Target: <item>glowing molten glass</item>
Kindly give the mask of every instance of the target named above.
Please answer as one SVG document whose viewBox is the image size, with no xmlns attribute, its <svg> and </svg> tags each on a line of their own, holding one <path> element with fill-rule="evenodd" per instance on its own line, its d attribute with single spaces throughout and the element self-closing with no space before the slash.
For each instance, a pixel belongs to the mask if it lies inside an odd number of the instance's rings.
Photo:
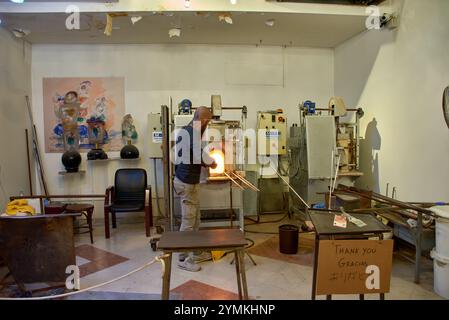
<svg viewBox="0 0 449 320">
<path fill-rule="evenodd" d="M 215 169 L 210 168 L 210 174 L 219 175 L 219 174 L 223 174 L 225 170 L 224 157 L 224 153 L 220 150 L 214 150 L 210 152 L 209 156 L 214 159 L 217 166 Z"/>
</svg>

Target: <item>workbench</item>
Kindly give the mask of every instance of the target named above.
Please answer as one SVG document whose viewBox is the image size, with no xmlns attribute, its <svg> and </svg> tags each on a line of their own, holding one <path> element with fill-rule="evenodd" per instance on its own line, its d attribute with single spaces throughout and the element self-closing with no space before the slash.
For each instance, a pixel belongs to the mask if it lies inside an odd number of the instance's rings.
<svg viewBox="0 0 449 320">
<path fill-rule="evenodd" d="M 42 215 L 19 217 L 0 217 L 0 255 L 9 270 L 10 274 L 19 287 L 23 294 L 26 292 L 25 284 L 54 282 L 64 286 L 67 277 L 66 270 L 67 266 L 72 265 L 76 265 L 76 258 L 74 245 L 73 224 L 73 218 L 81 215 L 77 213 L 73 214 Z"/>
</svg>

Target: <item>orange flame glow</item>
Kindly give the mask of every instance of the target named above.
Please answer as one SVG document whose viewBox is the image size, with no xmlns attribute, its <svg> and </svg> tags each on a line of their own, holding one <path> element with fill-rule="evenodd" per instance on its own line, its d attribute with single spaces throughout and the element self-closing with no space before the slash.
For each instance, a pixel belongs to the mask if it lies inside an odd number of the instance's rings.
<svg viewBox="0 0 449 320">
<path fill-rule="evenodd" d="M 224 153 L 220 150 L 214 150 L 209 153 L 210 157 L 214 159 L 217 165 L 218 166 L 214 169 L 210 168 L 210 174 L 213 175 L 220 175 L 224 173 L 225 169 L 224 157 Z"/>
</svg>

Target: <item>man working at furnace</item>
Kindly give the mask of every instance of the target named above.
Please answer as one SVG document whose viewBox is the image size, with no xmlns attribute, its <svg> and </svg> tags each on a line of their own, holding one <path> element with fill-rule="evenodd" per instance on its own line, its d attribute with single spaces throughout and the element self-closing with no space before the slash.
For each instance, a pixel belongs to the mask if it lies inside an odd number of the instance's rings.
<svg viewBox="0 0 449 320">
<path fill-rule="evenodd" d="M 177 160 L 175 168 L 174 190 L 181 200 L 182 219 L 180 229 L 180 231 L 198 231 L 201 220 L 199 197 L 201 167 L 207 167 L 216 168 L 216 164 L 213 159 L 203 152 L 201 145 L 201 138 L 213 116 L 208 107 L 201 107 L 196 110 L 193 120 L 187 126 L 183 127 L 176 141 L 177 147 Z M 202 270 L 198 263 L 205 261 L 211 260 L 211 252 L 204 252 L 180 253 L 178 259 L 178 267 L 184 270 L 195 272 Z"/>
</svg>

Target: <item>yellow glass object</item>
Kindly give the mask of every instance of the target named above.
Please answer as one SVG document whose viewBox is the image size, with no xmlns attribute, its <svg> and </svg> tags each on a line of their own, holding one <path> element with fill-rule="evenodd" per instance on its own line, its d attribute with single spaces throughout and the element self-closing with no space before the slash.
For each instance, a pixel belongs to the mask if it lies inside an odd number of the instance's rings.
<svg viewBox="0 0 449 320">
<path fill-rule="evenodd" d="M 211 251 L 211 253 L 213 261 L 217 261 L 221 259 L 225 254 L 225 251 Z"/>
<path fill-rule="evenodd" d="M 22 200 L 16 200 L 12 201 L 7 205 L 6 210 L 6 214 L 11 216 L 15 216 L 19 213 L 27 213 L 33 215 L 37 214 L 35 210 L 32 206 L 28 205 L 28 201 L 24 199 Z"/>
</svg>

